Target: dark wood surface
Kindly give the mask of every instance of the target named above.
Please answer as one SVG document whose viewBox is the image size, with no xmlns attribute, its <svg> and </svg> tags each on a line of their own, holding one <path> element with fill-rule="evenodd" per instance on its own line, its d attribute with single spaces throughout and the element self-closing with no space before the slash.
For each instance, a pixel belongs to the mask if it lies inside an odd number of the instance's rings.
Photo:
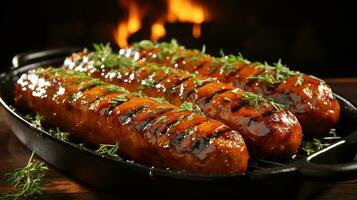
<svg viewBox="0 0 357 200">
<path fill-rule="evenodd" d="M 97 190 L 97 189 L 88 186 L 80 183 L 62 174 L 51 166 L 49 172 L 44 180 L 42 199 L 75 199 L 77 200 L 116 199 L 120 198 L 120 195 Z M 9 172 L 16 168 L 24 166 L 29 158 L 31 153 L 31 151 L 24 146 L 12 133 L 8 126 L 3 114 L 3 108 L 0 108 L 0 194 L 13 190 L 6 180 L 5 173 Z M 357 179 L 351 181 L 335 183 L 332 187 L 313 197 L 313 199 L 325 200 L 346 199 L 357 199 Z M 339 78 L 337 79 L 328 79 L 327 81 L 336 93 L 337 92 L 356 104 L 357 104 L 357 78 Z"/>
</svg>

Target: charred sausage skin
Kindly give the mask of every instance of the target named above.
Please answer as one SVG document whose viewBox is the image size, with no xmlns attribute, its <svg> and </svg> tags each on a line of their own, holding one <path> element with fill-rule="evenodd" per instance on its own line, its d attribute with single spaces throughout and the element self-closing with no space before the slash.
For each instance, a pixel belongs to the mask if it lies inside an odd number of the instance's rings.
<svg viewBox="0 0 357 200">
<path fill-rule="evenodd" d="M 132 48 L 120 50 L 122 55 L 131 56 L 146 61 L 159 63 L 191 72 L 198 72 L 201 76 L 213 77 L 224 83 L 230 83 L 244 90 L 259 94 L 267 98 L 272 98 L 279 103 L 284 104 L 298 119 L 303 129 L 304 134 L 311 137 L 322 136 L 328 134 L 330 129 L 335 126 L 339 118 L 340 112 L 340 107 L 330 88 L 324 81 L 313 76 L 307 75 L 294 71 L 288 69 L 279 62 L 273 67 L 266 64 L 256 62 L 252 63 L 241 56 L 227 56 L 220 58 L 215 58 L 197 50 L 189 50 L 179 45 L 174 41 L 170 43 L 155 43 L 148 41 L 143 41 L 135 44 Z"/>
<path fill-rule="evenodd" d="M 249 100 L 246 95 L 251 95 L 256 96 L 238 89 L 231 85 L 220 83 L 213 79 L 207 79 L 196 74 L 191 74 L 187 72 L 157 65 L 156 64 L 136 63 L 131 59 L 113 54 L 119 65 L 105 66 L 105 62 L 97 62 L 100 52 L 92 52 L 84 51 L 72 55 L 65 60 L 65 67 L 78 71 L 84 72 L 91 76 L 119 86 L 124 87 L 130 91 L 141 91 L 146 95 L 153 97 L 165 97 L 171 104 L 180 105 L 186 101 L 198 106 L 208 117 L 221 121 L 240 133 L 243 137 L 248 147 L 250 155 L 255 157 L 278 158 L 284 158 L 289 157 L 297 152 L 302 139 L 301 127 L 295 116 L 289 111 L 279 108 L 273 107 L 278 104 L 272 104 L 263 98 L 256 100 Z M 110 52 L 107 48 L 104 52 Z"/>
<path fill-rule="evenodd" d="M 39 113 L 45 117 L 44 125 L 49 126 L 57 126 L 66 131 L 70 131 L 75 137 L 89 144 L 95 145 L 104 144 L 114 144 L 118 142 L 120 155 L 138 162 L 151 166 L 195 173 L 216 173 L 220 174 L 240 172 L 246 172 L 249 156 L 244 141 L 240 135 L 221 122 L 209 119 L 205 116 L 187 111 L 171 104 L 158 102 L 157 100 L 129 92 L 123 88 L 105 83 L 80 73 L 67 70 L 52 68 L 41 68 L 22 75 L 16 84 L 15 106 L 20 110 Z"/>
</svg>

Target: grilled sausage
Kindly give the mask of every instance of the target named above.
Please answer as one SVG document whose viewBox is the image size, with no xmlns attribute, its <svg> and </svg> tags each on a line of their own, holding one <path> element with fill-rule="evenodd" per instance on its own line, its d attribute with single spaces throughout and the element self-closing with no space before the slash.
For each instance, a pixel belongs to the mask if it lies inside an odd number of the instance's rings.
<svg viewBox="0 0 357 200">
<path fill-rule="evenodd" d="M 222 123 L 167 103 L 161 103 L 154 99 L 145 97 L 129 92 L 123 88 L 105 83 L 87 76 L 82 73 L 53 68 L 41 68 L 21 76 L 16 85 L 16 93 L 15 104 L 19 109 L 39 113 L 45 117 L 45 126 L 57 126 L 64 130 L 69 131 L 77 138 L 89 144 L 95 145 L 104 144 L 114 144 L 118 142 L 120 155 L 141 163 L 162 168 L 169 168 L 175 170 L 199 173 L 216 173 L 220 174 L 240 172 L 246 172 L 249 155 L 244 142 L 240 135 Z"/>
<path fill-rule="evenodd" d="M 215 79 L 206 79 L 198 75 L 153 64 L 140 63 L 136 63 L 131 59 L 113 54 L 107 54 L 111 50 L 109 46 L 103 47 L 104 49 L 96 52 L 90 53 L 86 51 L 75 54 L 65 60 L 65 66 L 70 69 L 85 72 L 89 75 L 125 88 L 131 91 L 137 91 L 141 90 L 144 94 L 153 97 L 165 97 L 171 104 L 180 105 L 186 101 L 198 106 L 207 116 L 223 122 L 235 130 L 241 133 L 248 147 L 249 152 L 253 157 L 284 158 L 289 157 L 297 152 L 302 138 L 301 127 L 295 116 L 290 112 L 278 107 L 279 105 L 264 99 L 257 95 L 245 92 L 230 85 L 217 82 Z M 107 57 L 103 57 L 105 51 Z"/>
<path fill-rule="evenodd" d="M 252 63 L 241 56 L 227 56 L 220 58 L 215 58 L 196 50 L 188 50 L 178 44 L 174 41 L 170 43 L 153 43 L 149 41 L 142 41 L 142 42 L 134 44 L 133 48 L 120 50 L 122 55 L 131 56 L 142 59 L 146 61 L 155 62 L 163 64 L 192 72 L 198 72 L 201 76 L 213 77 L 224 83 L 230 83 L 244 90 L 259 94 L 267 98 L 272 98 L 279 103 L 284 104 L 298 119 L 303 129 L 304 134 L 310 136 L 321 136 L 329 133 L 329 129 L 335 126 L 339 118 L 340 108 L 338 101 L 333 95 L 332 91 L 325 82 L 315 77 L 290 70 L 279 62 L 273 67 L 266 64 L 256 62 Z"/>
</svg>

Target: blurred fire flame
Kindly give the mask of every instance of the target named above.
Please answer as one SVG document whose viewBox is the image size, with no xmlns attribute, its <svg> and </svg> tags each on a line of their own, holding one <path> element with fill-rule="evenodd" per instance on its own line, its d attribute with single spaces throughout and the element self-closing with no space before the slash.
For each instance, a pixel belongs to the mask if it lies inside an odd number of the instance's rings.
<svg viewBox="0 0 357 200">
<path fill-rule="evenodd" d="M 165 36 L 166 32 L 164 25 L 165 24 L 161 21 L 157 21 L 159 22 L 155 22 L 151 27 L 151 39 L 156 41 L 162 37 Z"/>
<path fill-rule="evenodd" d="M 120 21 L 117 26 L 117 27 L 114 31 L 114 38 L 117 44 L 121 47 L 125 47 L 129 46 L 127 41 L 130 35 L 131 35 L 141 29 L 141 18 L 138 5 L 137 5 L 135 1 L 120 1 L 123 6 L 128 9 L 128 18 L 124 21 Z"/>
<path fill-rule="evenodd" d="M 198 38 L 201 36 L 201 24 L 204 22 L 205 18 L 205 12 L 204 8 L 200 5 L 199 4 L 195 4 L 190 0 L 167 0 L 168 6 L 168 10 L 167 21 L 171 23 L 180 22 L 184 22 L 193 23 L 193 27 L 192 31 L 193 37 Z"/>
<path fill-rule="evenodd" d="M 209 15 L 206 8 L 201 5 L 190 0 L 165 0 L 167 5 L 167 14 L 161 18 L 157 19 L 155 23 L 151 25 L 151 39 L 156 41 L 166 35 L 165 22 L 172 23 L 180 22 L 187 23 L 193 23 L 192 34 L 194 38 L 201 38 L 201 24 L 209 19 Z M 124 0 L 118 0 L 121 6 L 128 10 L 128 18 L 119 22 L 114 32 L 114 38 L 116 42 L 119 46 L 123 48 L 128 46 L 128 38 L 134 33 L 140 30 L 141 26 L 141 21 L 145 14 L 139 12 L 139 7 L 136 1 Z"/>
</svg>

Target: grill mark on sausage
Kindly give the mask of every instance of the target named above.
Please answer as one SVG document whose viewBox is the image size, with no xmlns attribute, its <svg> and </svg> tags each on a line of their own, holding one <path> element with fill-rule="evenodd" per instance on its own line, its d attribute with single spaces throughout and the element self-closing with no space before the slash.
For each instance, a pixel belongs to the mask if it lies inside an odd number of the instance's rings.
<svg viewBox="0 0 357 200">
<path fill-rule="evenodd" d="M 201 124 L 203 123 L 200 122 L 198 123 L 194 123 L 196 124 L 190 127 L 190 128 L 185 131 L 181 133 L 177 134 L 176 138 L 170 141 L 170 146 L 177 146 L 181 144 L 184 140 L 185 138 L 189 136 L 195 131 L 196 127 L 200 125 Z"/>
<path fill-rule="evenodd" d="M 130 123 L 132 121 L 131 117 L 132 117 L 136 114 L 143 110 L 143 109 L 147 107 L 148 106 L 142 105 L 144 106 L 141 106 L 131 111 L 130 111 L 127 113 L 119 116 L 118 119 L 122 126 L 123 125 Z"/>
<path fill-rule="evenodd" d="M 203 82 L 200 86 L 194 86 L 193 89 L 187 92 L 182 94 L 181 99 L 185 99 L 190 96 L 190 95 L 196 91 L 200 88 L 207 84 L 211 83 L 213 81 L 207 81 Z M 190 81 L 192 80 L 188 80 L 186 81 Z"/>
<path fill-rule="evenodd" d="M 194 66 L 194 70 L 197 71 L 203 67 L 207 62 L 208 64 L 208 61 L 203 61 L 205 62 L 202 62 L 198 65 Z"/>
<path fill-rule="evenodd" d="M 184 115 L 177 116 L 177 118 L 168 123 L 163 123 L 164 127 L 162 129 L 162 126 L 157 127 L 154 131 L 156 133 L 160 132 L 160 134 L 167 134 L 170 129 L 171 129 L 172 125 L 179 121 L 180 120 L 180 116 L 188 117 L 187 116 L 191 114 L 182 114 Z"/>
<path fill-rule="evenodd" d="M 167 109 L 162 112 L 157 114 L 157 115 L 154 116 L 149 118 L 149 119 L 142 122 L 137 125 L 137 129 L 141 132 L 142 132 L 150 126 L 148 125 L 152 125 L 150 123 L 157 118 L 163 115 L 168 112 L 173 110 L 173 108 L 169 108 L 171 109 Z"/>
<path fill-rule="evenodd" d="M 239 111 L 240 109 L 248 104 L 249 104 L 249 102 L 241 100 L 240 101 L 237 105 L 236 105 L 231 108 L 231 113 L 233 113 Z"/>
<path fill-rule="evenodd" d="M 167 91 L 174 92 L 175 92 L 176 89 L 182 85 L 182 83 L 186 81 L 192 77 L 188 76 L 183 78 L 182 78 L 178 80 L 178 82 L 174 84 L 169 88 L 168 87 Z"/>
<path fill-rule="evenodd" d="M 213 93 L 212 94 L 212 95 L 208 97 L 204 97 L 198 101 L 200 102 L 199 104 L 203 106 L 211 102 L 215 96 L 225 92 L 229 90 L 229 89 L 224 88 L 222 89 L 221 89 Z"/>
<path fill-rule="evenodd" d="M 199 139 L 195 141 L 193 145 L 192 146 L 192 152 L 196 155 L 198 154 L 208 147 L 211 140 L 220 136 L 231 130 L 227 129 L 219 131 L 213 134 Z"/>
</svg>

